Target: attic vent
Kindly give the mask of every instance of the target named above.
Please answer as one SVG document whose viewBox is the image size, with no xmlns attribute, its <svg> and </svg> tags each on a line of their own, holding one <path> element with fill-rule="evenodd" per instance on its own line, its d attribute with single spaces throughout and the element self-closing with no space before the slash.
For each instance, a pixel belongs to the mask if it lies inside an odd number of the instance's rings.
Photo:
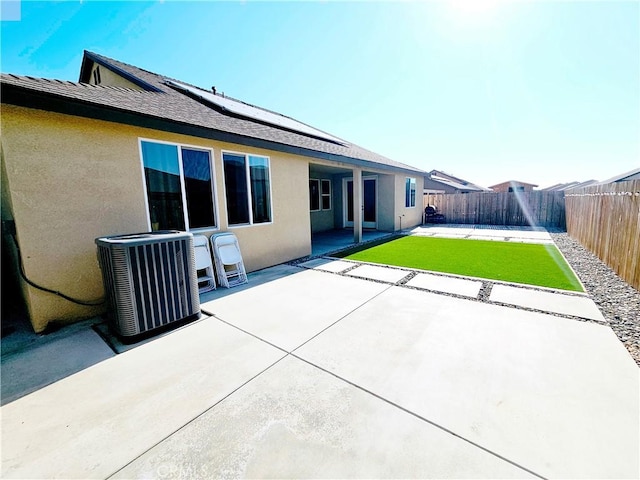
<svg viewBox="0 0 640 480">
<path fill-rule="evenodd" d="M 99 66 L 96 66 L 95 70 L 93 72 L 93 76 L 94 82 L 97 86 L 98 85 L 101 83 L 101 79 Z"/>
</svg>

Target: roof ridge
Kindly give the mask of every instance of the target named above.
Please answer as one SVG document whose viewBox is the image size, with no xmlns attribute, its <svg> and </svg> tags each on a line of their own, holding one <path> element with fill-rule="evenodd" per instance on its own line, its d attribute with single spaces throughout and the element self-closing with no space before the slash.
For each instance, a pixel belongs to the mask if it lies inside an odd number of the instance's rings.
<svg viewBox="0 0 640 480">
<path fill-rule="evenodd" d="M 105 66 L 115 70 L 118 74 L 147 91 L 153 91 L 165 93 L 162 89 L 137 75 L 128 71 L 120 66 L 122 65 L 131 69 L 145 72 L 145 70 L 133 65 L 128 64 L 112 58 L 86 50 L 85 51 L 80 76 L 82 78 L 85 71 L 85 61 L 88 59 L 95 62 L 101 63 Z M 158 77 L 161 77 L 159 75 L 152 72 L 146 72 Z M 156 84 L 161 85 L 160 80 Z"/>
<path fill-rule="evenodd" d="M 218 93 L 214 93 L 210 90 L 183 80 L 178 79 L 142 68 L 128 63 L 86 50 L 89 54 L 100 58 L 104 61 L 123 65 L 133 69 L 139 70 L 152 75 L 158 78 L 158 83 L 165 85 L 167 80 L 173 82 L 184 84 L 202 91 L 216 95 L 220 95 Z M 292 120 L 324 133 L 335 137 L 347 143 L 352 143 L 343 139 L 324 130 L 311 125 L 294 117 L 254 104 L 232 96 L 224 94 L 222 97 L 275 115 Z"/>
</svg>

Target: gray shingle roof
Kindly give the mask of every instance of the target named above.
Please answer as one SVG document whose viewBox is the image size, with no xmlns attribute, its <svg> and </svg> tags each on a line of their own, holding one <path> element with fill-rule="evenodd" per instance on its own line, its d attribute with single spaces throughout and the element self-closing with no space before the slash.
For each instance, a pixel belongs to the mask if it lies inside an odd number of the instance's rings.
<svg viewBox="0 0 640 480">
<path fill-rule="evenodd" d="M 403 163 L 397 162 L 351 143 L 345 140 L 340 144 L 233 115 L 204 104 L 169 86 L 167 80 L 181 81 L 155 73 L 90 52 L 85 52 L 81 76 L 86 75 L 88 62 L 96 62 L 110 68 L 122 71 L 158 91 L 140 90 L 122 87 L 95 85 L 82 82 L 73 82 L 7 74 L 0 74 L 0 83 L 3 89 L 10 86 L 30 94 L 52 96 L 65 101 L 104 108 L 154 119 L 164 120 L 177 124 L 193 126 L 213 132 L 223 132 L 241 139 L 257 139 L 273 145 L 277 151 L 279 145 L 294 147 L 299 154 L 320 158 L 324 158 L 367 166 L 424 173 L 419 169 Z M 6 102 L 3 94 L 2 103 Z"/>
</svg>

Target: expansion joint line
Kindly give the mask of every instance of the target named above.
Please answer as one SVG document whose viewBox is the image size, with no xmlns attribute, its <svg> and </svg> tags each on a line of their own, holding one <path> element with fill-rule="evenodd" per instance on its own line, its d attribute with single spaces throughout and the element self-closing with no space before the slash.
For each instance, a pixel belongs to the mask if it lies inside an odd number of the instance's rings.
<svg viewBox="0 0 640 480">
<path fill-rule="evenodd" d="M 536 477 L 544 480 L 548 480 L 547 478 L 522 465 L 499 454 L 447 428 L 392 401 L 345 378 L 340 376 L 335 373 L 305 359 L 291 352 L 291 356 L 338 379 L 398 409 L 418 419 L 479 449 L 503 461 Z"/>
<path fill-rule="evenodd" d="M 159 440 L 134 458 L 133 458 L 124 465 L 106 477 L 106 479 L 110 479 L 140 458 L 142 457 L 175 434 L 184 429 L 209 412 L 221 403 L 251 382 L 272 368 L 283 360 L 288 357 L 288 353 L 274 362 L 227 394 L 215 403 L 198 414 Z"/>
<path fill-rule="evenodd" d="M 290 353 L 295 356 L 294 353 L 302 347 L 323 333 L 355 312 L 371 301 L 387 291 L 395 285 L 391 284 L 381 291 L 373 296 L 369 298 L 338 319 L 334 322 L 329 325 L 316 334 L 311 337 L 291 351 Z"/>
</svg>

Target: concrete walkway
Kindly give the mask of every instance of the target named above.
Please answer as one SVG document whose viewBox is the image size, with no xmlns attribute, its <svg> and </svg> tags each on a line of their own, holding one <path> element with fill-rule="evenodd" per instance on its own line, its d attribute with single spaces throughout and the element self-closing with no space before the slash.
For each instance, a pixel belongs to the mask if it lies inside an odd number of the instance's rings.
<svg viewBox="0 0 640 480">
<path fill-rule="evenodd" d="M 409 233 L 413 235 L 438 237 L 443 238 L 459 238 L 527 243 L 554 243 L 546 228 L 540 227 L 504 226 L 472 225 L 464 225 L 446 224 L 442 225 L 430 224 L 426 224 L 410 230 Z"/>
<path fill-rule="evenodd" d="M 2 407 L 2 478 L 435 478 L 639 478 L 640 371 L 607 324 L 587 318 L 593 311 L 572 310 L 570 315 L 541 312 L 539 303 L 527 310 L 517 309 L 504 301 L 480 300 L 473 280 L 450 277 L 463 283 L 436 281 L 427 276 L 415 281 L 415 272 L 320 258 L 299 266 L 281 266 L 253 274 L 246 288 L 215 291 L 201 307 L 208 317 L 101 362 Z M 433 285 L 454 291 L 437 294 Z"/>
</svg>

